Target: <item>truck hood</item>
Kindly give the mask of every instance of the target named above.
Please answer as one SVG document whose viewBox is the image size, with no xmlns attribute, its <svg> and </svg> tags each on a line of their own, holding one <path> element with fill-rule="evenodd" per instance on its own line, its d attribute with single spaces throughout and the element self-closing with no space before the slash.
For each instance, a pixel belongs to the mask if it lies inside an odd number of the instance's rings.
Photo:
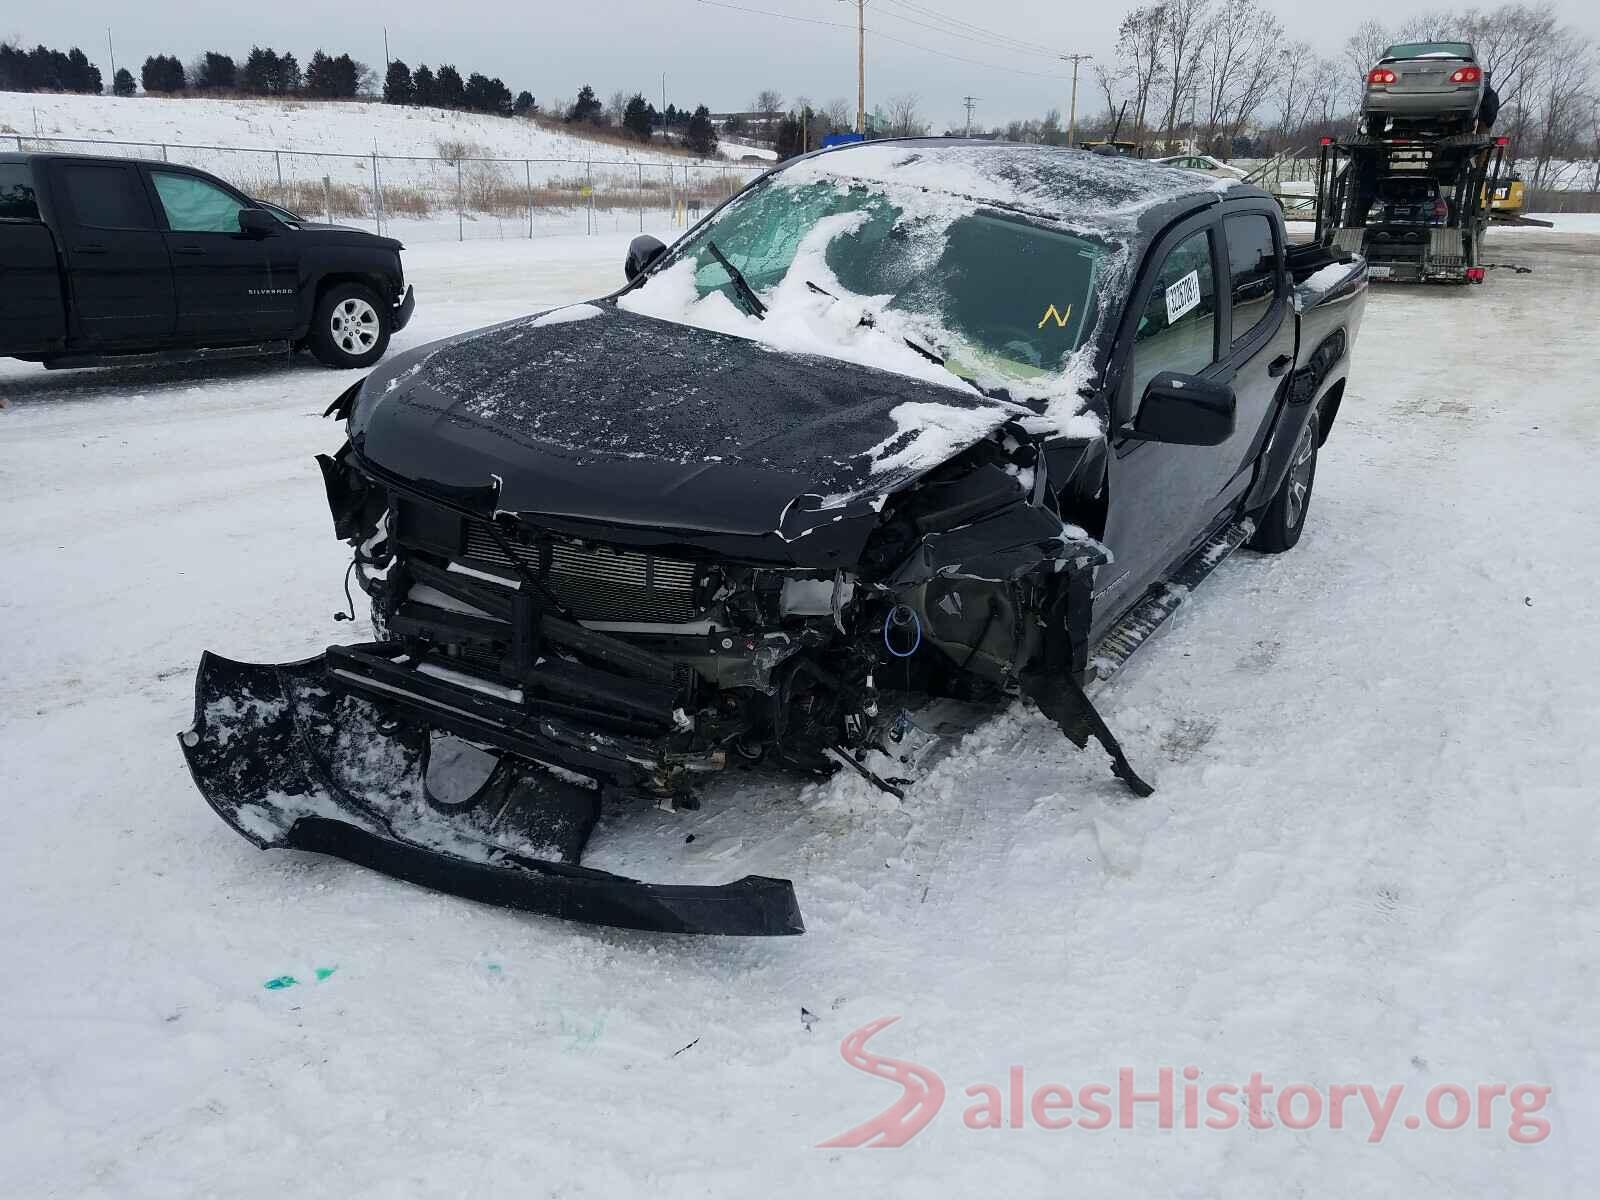
<svg viewBox="0 0 1600 1200">
<path fill-rule="evenodd" d="M 882 499 L 1029 410 L 971 393 L 833 359 L 775 351 L 750 340 L 621 311 L 607 301 L 518 320 L 417 349 L 386 364 L 365 381 L 349 422 L 352 445 L 366 463 L 426 493 L 483 504 L 491 497 L 497 511 L 643 528 L 796 539 L 824 525 L 878 510 Z"/>
</svg>

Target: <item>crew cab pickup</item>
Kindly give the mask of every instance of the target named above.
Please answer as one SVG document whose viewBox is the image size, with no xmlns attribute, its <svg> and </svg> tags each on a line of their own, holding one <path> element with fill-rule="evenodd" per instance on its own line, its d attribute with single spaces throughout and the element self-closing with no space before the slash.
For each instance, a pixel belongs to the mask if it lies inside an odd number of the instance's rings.
<svg viewBox="0 0 1600 1200">
<path fill-rule="evenodd" d="M 1368 287 L 1362 258 L 1291 245 L 1273 197 L 1247 184 L 1074 149 L 931 139 L 861 143 L 787 161 L 714 211 L 670 248 L 642 234 L 630 248 L 618 292 L 408 351 L 348 389 L 328 411 L 345 419 L 346 444 L 319 459 L 337 534 L 353 548 L 353 574 L 371 598 L 375 641 L 276 666 L 201 658 L 193 726 L 179 736 L 196 783 L 217 814 L 257 846 L 321 851 L 490 903 L 635 928 L 775 935 L 803 928 L 791 884 L 762 875 L 716 885 L 642 883 L 581 865 L 601 807 L 693 806 L 699 784 L 743 761 L 815 776 L 844 768 L 898 796 L 924 766 L 938 700 L 990 711 L 1021 696 L 1082 747 L 1093 737 L 1130 790 L 1151 792 L 1089 699 L 1207 573 L 1241 544 L 1269 554 L 1293 547 L 1306 524 L 1318 452 L 1339 410 Z"/>
<path fill-rule="evenodd" d="M 414 310 L 414 293 L 404 280 L 398 241 L 354 229 L 309 223 L 251 199 L 220 179 L 191 167 L 152 161 L 53 154 L 0 153 L 0 354 L 59 367 L 88 366 L 138 356 L 282 343 L 308 348 L 329 367 L 369 367 L 383 356 L 392 333 L 404 327 Z"/>
</svg>

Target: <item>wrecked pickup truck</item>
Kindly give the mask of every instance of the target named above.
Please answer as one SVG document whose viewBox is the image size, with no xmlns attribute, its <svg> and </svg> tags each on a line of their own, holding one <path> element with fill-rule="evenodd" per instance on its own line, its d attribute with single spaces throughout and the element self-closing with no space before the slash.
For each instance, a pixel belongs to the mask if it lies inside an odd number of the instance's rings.
<svg viewBox="0 0 1600 1200">
<path fill-rule="evenodd" d="M 1294 546 L 1305 523 L 1318 451 L 1337 415 L 1367 288 L 1363 261 L 1290 246 L 1273 199 L 1250 186 L 1072 149 L 915 139 L 837 148 L 792 161 L 758 179 L 670 247 L 636 238 L 617 294 L 422 347 L 388 363 L 334 402 L 349 440 L 321 463 L 337 535 L 350 544 L 377 638 L 287 665 L 245 665 L 207 653 L 199 668 L 194 726 L 179 737 L 197 785 L 220 816 L 257 846 L 321 851 L 465 897 L 562 917 L 640 929 L 736 934 L 796 934 L 804 928 L 790 882 L 752 875 L 717 887 L 644 883 L 580 865 L 602 807 L 696 805 L 696 782 L 743 762 L 816 775 L 853 770 L 884 789 L 903 789 L 927 744 L 917 713 L 938 698 L 994 707 L 1024 696 L 1080 747 L 1095 739 L 1126 786 L 1149 793 L 1084 690 L 1117 669 L 1197 581 L 1242 542 L 1269 553 Z"/>
</svg>

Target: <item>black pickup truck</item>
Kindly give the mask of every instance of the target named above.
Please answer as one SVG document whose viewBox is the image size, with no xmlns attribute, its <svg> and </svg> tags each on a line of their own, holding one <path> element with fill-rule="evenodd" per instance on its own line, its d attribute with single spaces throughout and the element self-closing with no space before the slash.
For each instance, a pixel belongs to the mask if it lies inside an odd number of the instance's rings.
<svg viewBox="0 0 1600 1200">
<path fill-rule="evenodd" d="M 695 805 L 698 784 L 742 762 L 818 776 L 843 769 L 898 795 L 929 751 L 930 710 L 1031 701 L 1080 747 L 1096 738 L 1129 789 L 1150 792 L 1089 700 L 1092 686 L 1112 674 L 1205 575 L 1241 544 L 1269 554 L 1295 546 L 1305 525 L 1318 453 L 1338 415 L 1368 288 L 1362 259 L 1289 244 L 1277 204 L 1256 187 L 1076 149 L 913 139 L 832 149 L 783 164 L 715 211 L 670 249 L 641 234 L 627 256 L 628 286 L 606 297 L 475 332 L 400 355 L 336 401 L 349 440 L 321 462 L 337 534 L 354 548 L 353 572 L 372 599 L 375 643 L 333 646 L 307 662 L 256 666 L 203 656 L 193 725 L 180 739 L 197 785 L 220 816 L 255 844 L 327 852 L 462 895 L 541 912 L 638 928 L 750 934 L 799 932 L 801 920 L 789 881 L 755 876 L 716 886 L 649 885 L 578 865 L 601 807 Z"/>
<path fill-rule="evenodd" d="M 368 367 L 382 358 L 392 332 L 405 327 L 414 307 L 414 293 L 404 281 L 399 242 L 358 230 L 301 221 L 281 209 L 258 203 L 206 172 L 169 163 L 68 155 L 0 153 L 0 354 L 59 367 L 91 366 L 136 356 L 216 350 L 272 343 L 308 348 L 329 367 Z"/>
</svg>

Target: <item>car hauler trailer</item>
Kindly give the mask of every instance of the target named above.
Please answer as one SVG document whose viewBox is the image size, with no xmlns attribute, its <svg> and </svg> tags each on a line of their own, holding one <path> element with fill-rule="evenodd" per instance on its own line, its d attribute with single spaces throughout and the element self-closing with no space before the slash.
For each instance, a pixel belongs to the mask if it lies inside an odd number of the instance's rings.
<svg viewBox="0 0 1600 1200">
<path fill-rule="evenodd" d="M 1487 199 L 1497 188 L 1507 139 L 1484 134 L 1438 136 L 1322 138 L 1317 177 L 1316 240 L 1336 250 L 1365 255 L 1372 279 L 1399 282 L 1483 283 L 1482 241 L 1491 219 Z"/>
</svg>

